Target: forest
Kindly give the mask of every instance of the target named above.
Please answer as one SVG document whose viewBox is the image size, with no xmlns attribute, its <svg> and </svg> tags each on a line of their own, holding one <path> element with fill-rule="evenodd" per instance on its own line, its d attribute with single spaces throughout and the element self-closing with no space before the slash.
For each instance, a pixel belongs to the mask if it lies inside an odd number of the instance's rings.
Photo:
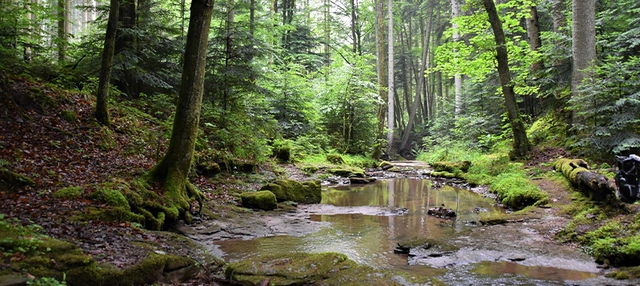
<svg viewBox="0 0 640 286">
<path fill-rule="evenodd" d="M 218 220 L 250 221 L 264 212 L 278 218 L 304 204 L 325 202 L 326 186 L 363 184 L 401 177 L 440 180 L 451 186 L 486 187 L 484 194 L 509 211 L 482 215 L 473 222 L 490 227 L 541 220 L 544 212 L 564 221 L 555 230 L 545 229 L 554 243 L 570 246 L 599 265 L 598 279 L 639 281 L 640 277 L 640 205 L 637 201 L 640 177 L 631 154 L 640 154 L 640 2 L 633 0 L 403 0 L 270 0 L 0 0 L 0 271 L 0 286 L 7 278 L 31 285 L 174 285 L 281 285 L 402 284 L 392 270 L 365 279 L 352 273 L 376 272 L 345 254 L 323 253 L 287 259 L 345 269 L 339 277 L 294 273 L 282 281 L 268 275 L 242 273 L 242 261 L 231 265 L 194 238 Z M 422 285 L 454 285 L 435 275 L 412 281 Z M 327 265 L 326 259 L 344 261 L 349 266 Z"/>
</svg>

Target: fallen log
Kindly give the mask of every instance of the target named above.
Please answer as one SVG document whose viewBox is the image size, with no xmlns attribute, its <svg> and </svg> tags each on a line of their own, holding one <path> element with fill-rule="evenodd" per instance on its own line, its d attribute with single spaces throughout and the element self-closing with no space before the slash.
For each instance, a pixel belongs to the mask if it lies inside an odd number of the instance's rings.
<svg viewBox="0 0 640 286">
<path fill-rule="evenodd" d="M 587 162 L 581 159 L 571 159 L 563 158 L 556 161 L 553 168 L 557 171 L 561 171 L 574 188 L 590 196 L 594 200 L 606 200 L 615 194 L 616 189 L 612 182 L 608 180 L 607 176 L 590 171 Z"/>
</svg>

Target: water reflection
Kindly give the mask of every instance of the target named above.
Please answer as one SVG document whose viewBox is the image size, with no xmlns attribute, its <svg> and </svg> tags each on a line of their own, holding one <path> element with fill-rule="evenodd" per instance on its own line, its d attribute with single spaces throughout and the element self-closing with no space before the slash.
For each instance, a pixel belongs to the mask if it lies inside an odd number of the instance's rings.
<svg viewBox="0 0 640 286">
<path fill-rule="evenodd" d="M 225 259 L 232 261 L 263 252 L 296 252 L 300 251 L 313 253 L 330 251 L 344 253 L 354 261 L 376 267 L 387 268 L 404 268 L 407 264 L 406 256 L 394 254 L 393 250 L 400 240 L 417 236 L 424 237 L 441 238 L 466 228 L 464 221 L 477 221 L 479 216 L 473 209 L 495 210 L 492 200 L 464 190 L 446 187 L 432 191 L 430 181 L 413 179 L 397 179 L 381 181 L 361 187 L 347 187 L 329 188 L 323 192 L 322 204 L 350 207 L 365 206 L 385 206 L 409 209 L 408 215 L 398 216 L 379 216 L 356 214 L 324 215 L 312 215 L 311 220 L 328 222 L 332 225 L 315 233 L 300 237 L 282 236 L 254 239 L 250 241 L 230 241 L 218 242 L 223 252 L 227 253 Z M 457 221 L 440 219 L 426 214 L 428 208 L 444 205 L 458 212 Z"/>
</svg>

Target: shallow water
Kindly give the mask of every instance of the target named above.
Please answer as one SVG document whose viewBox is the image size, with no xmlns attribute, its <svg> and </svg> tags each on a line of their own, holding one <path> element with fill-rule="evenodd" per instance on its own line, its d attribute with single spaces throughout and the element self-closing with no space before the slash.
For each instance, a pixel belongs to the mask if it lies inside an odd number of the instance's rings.
<svg viewBox="0 0 640 286">
<path fill-rule="evenodd" d="M 421 274 L 440 276 L 444 282 L 453 285 L 467 281 L 475 281 L 485 285 L 489 281 L 510 281 L 520 285 L 532 284 L 543 285 L 554 285 L 551 281 L 578 280 L 594 277 L 592 273 L 544 267 L 525 266 L 509 262 L 484 262 L 446 270 L 417 265 L 409 267 L 406 255 L 396 254 L 393 251 L 399 241 L 414 237 L 446 238 L 472 228 L 477 228 L 476 223 L 483 212 L 502 212 L 503 210 L 494 206 L 494 200 L 463 189 L 459 189 L 447 186 L 437 189 L 431 189 L 431 181 L 414 179 L 394 179 L 379 181 L 373 184 L 360 187 L 335 187 L 324 190 L 321 205 L 313 206 L 313 211 L 307 211 L 301 206 L 298 212 L 308 212 L 310 220 L 325 222 L 327 226 L 314 233 L 301 236 L 271 236 L 248 240 L 231 240 L 215 242 L 225 254 L 224 259 L 228 261 L 235 261 L 258 254 L 267 253 L 308 252 L 314 253 L 331 251 L 343 253 L 356 262 L 379 268 L 403 270 Z M 428 208 L 442 206 L 453 209 L 458 214 L 455 220 L 439 218 L 427 215 Z M 386 211 L 382 216 L 364 206 L 400 208 L 409 209 L 406 215 L 391 215 Z"/>
</svg>

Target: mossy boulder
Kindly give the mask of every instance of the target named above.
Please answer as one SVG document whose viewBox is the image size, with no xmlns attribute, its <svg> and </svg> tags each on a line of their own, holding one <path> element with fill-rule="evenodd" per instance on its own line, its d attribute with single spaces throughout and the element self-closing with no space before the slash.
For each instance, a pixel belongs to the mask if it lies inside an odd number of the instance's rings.
<svg viewBox="0 0 640 286">
<path fill-rule="evenodd" d="M 431 164 L 430 164 L 436 172 L 441 172 L 445 171 L 451 173 L 455 173 L 460 171 L 466 173 L 469 169 L 471 165 L 471 161 L 463 161 L 453 162 L 443 161 L 435 162 Z"/>
<path fill-rule="evenodd" d="M 316 254 L 304 253 L 293 253 L 289 254 L 267 254 L 251 258 L 238 262 L 230 263 L 225 270 L 225 276 L 230 280 L 242 285 L 260 285 L 264 280 L 269 280 L 269 285 L 410 285 L 415 284 L 424 285 L 436 282 L 428 277 L 402 272 L 374 269 L 367 266 L 359 265 L 342 254 L 336 253 L 320 253 Z"/>
<path fill-rule="evenodd" d="M 265 185 L 260 189 L 271 191 L 275 196 L 278 202 L 287 201 L 291 201 L 301 203 L 308 203 L 306 204 L 319 203 L 321 200 L 321 186 L 320 181 L 309 181 L 302 183 L 292 180 L 279 180 Z"/>
<path fill-rule="evenodd" d="M 253 192 L 245 192 L 241 194 L 242 206 L 248 208 L 266 210 L 273 210 L 277 208 L 277 202 L 276 197 L 273 192 L 265 190 L 261 191 Z"/>
<path fill-rule="evenodd" d="M 338 176 L 347 178 L 352 177 L 357 177 L 364 178 L 365 176 L 364 170 L 355 168 L 335 168 L 327 170 L 329 173 Z"/>
</svg>

